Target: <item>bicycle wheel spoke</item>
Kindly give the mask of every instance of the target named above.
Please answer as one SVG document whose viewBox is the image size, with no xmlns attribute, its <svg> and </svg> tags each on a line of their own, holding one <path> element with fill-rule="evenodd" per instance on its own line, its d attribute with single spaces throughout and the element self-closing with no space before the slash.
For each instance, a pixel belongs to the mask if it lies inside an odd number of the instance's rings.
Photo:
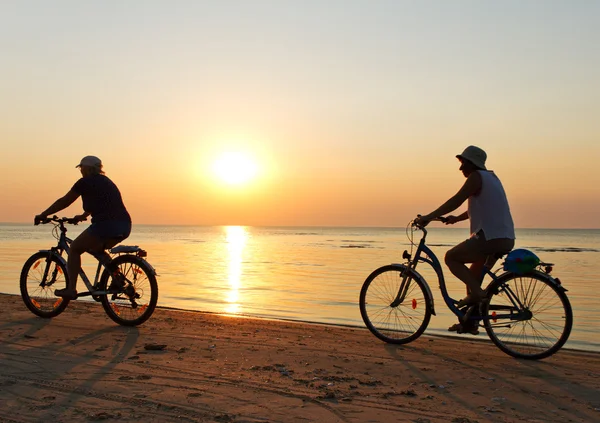
<svg viewBox="0 0 600 423">
<path fill-rule="evenodd" d="M 516 357 L 536 359 L 546 357 L 558 351 L 567 340 L 572 326 L 572 312 L 570 304 L 564 292 L 553 283 L 551 278 L 542 273 L 535 273 L 527 276 L 509 275 L 499 282 L 503 286 L 490 299 L 486 312 L 488 316 L 484 322 L 487 333 L 495 344 L 504 351 Z M 501 309 L 500 306 L 507 306 L 514 309 L 514 313 L 499 313 L 502 317 L 494 316 L 494 309 Z"/>
<path fill-rule="evenodd" d="M 117 294 L 110 294 L 101 300 L 104 308 L 109 317 L 118 323 L 124 325 L 137 325 L 142 323 L 148 319 L 153 312 L 158 298 L 158 289 L 156 279 L 152 271 L 145 262 L 133 256 L 126 255 L 118 258 L 113 261 L 118 268 L 118 273 L 124 277 L 124 284 Z M 103 283 L 110 284 L 110 279 Z"/>
<path fill-rule="evenodd" d="M 540 338 L 551 339 L 555 339 L 561 335 L 563 327 L 559 325 L 546 323 L 536 318 L 531 321 L 530 322 L 532 329 L 535 333 L 539 333 Z M 552 336 L 543 336 L 542 331 L 537 329 L 533 324 L 534 320 L 538 325 L 538 326 L 546 330 Z"/>
<path fill-rule="evenodd" d="M 403 276 L 403 268 L 390 266 L 378 270 L 366 280 L 360 297 L 361 314 L 368 328 L 377 336 L 386 342 L 405 343 L 417 338 L 423 332 L 429 321 L 430 312 L 427 308 L 427 301 L 422 287 L 416 280 Z"/>
<path fill-rule="evenodd" d="M 25 263 L 21 273 L 20 284 L 21 296 L 26 306 L 35 314 L 41 317 L 54 317 L 62 312 L 66 308 L 68 301 L 54 295 L 54 290 L 66 287 L 66 270 L 63 264 L 58 262 L 55 257 L 46 252 L 40 252 L 35 254 Z"/>
</svg>

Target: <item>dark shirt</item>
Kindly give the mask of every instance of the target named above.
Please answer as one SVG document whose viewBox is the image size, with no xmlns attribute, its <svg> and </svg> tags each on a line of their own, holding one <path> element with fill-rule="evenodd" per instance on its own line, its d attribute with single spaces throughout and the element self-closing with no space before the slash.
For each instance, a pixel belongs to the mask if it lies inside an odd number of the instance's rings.
<svg viewBox="0 0 600 423">
<path fill-rule="evenodd" d="M 94 174 L 80 179 L 73 185 L 72 190 L 82 196 L 83 207 L 84 211 L 90 213 L 92 217 L 91 223 L 107 221 L 122 221 L 131 222 L 131 218 L 125 207 L 119 190 L 115 184 L 107 177 L 101 174 Z"/>
</svg>

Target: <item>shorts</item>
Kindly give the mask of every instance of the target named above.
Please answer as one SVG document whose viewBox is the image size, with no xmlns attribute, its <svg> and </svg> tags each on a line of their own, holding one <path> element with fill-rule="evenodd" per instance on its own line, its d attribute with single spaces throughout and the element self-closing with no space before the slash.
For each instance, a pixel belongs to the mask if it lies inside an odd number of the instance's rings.
<svg viewBox="0 0 600 423">
<path fill-rule="evenodd" d="M 94 223 L 87 229 L 87 232 L 92 235 L 103 240 L 110 239 L 120 239 L 121 241 L 127 238 L 130 234 L 132 225 L 131 222 L 125 221 L 103 221 Z"/>
<path fill-rule="evenodd" d="M 485 255 L 490 255 L 498 253 L 506 254 L 512 250 L 515 243 L 515 239 L 505 238 L 499 238 L 488 240 L 487 241 L 482 230 L 481 230 L 462 243 L 467 246 L 473 251 L 478 251 Z"/>
</svg>

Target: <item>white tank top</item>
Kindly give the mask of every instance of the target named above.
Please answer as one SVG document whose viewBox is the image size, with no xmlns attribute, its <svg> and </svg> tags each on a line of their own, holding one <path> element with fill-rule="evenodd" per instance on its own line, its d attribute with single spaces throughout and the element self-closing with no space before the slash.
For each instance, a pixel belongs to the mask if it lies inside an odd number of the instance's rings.
<svg viewBox="0 0 600 423">
<path fill-rule="evenodd" d="M 502 185 L 498 177 L 491 171 L 477 170 L 481 177 L 482 184 L 480 193 L 475 196 L 470 196 L 468 200 L 468 212 L 470 220 L 470 229 L 472 236 L 481 230 L 484 233 L 486 240 L 501 238 L 515 239 L 514 225 L 506 195 Z"/>
</svg>

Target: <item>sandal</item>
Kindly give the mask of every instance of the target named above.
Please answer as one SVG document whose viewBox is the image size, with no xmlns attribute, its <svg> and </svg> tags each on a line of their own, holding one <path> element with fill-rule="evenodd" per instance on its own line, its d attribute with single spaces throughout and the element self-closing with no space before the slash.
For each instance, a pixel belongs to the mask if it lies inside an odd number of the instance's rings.
<svg viewBox="0 0 600 423">
<path fill-rule="evenodd" d="M 58 297 L 61 297 L 65 299 L 72 300 L 76 300 L 77 298 L 77 291 L 75 290 L 71 290 L 67 288 L 62 288 L 64 289 L 58 289 L 54 291 L 54 295 Z"/>
<path fill-rule="evenodd" d="M 479 333 L 478 328 L 476 327 L 465 328 L 461 324 L 460 327 L 457 331 L 458 334 L 465 334 L 478 335 Z"/>
<path fill-rule="evenodd" d="M 458 330 L 462 328 L 462 325 L 459 323 L 455 323 L 457 324 L 454 324 L 448 328 L 448 331 L 453 332 L 458 332 Z"/>
<path fill-rule="evenodd" d="M 448 331 L 456 332 L 459 334 L 467 334 L 478 335 L 479 333 L 478 328 L 476 327 L 466 327 L 460 323 L 456 323 L 448 328 Z"/>
</svg>

